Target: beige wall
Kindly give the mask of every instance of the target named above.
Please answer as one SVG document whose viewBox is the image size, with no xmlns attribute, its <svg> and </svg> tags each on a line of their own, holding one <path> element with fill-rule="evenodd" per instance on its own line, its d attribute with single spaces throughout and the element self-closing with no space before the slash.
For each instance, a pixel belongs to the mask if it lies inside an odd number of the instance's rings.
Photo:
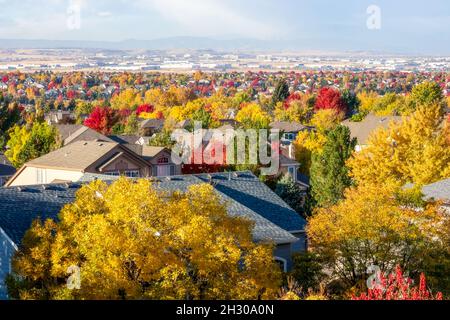
<svg viewBox="0 0 450 320">
<path fill-rule="evenodd" d="M 10 186 L 21 186 L 41 184 L 47 184 L 51 183 L 55 180 L 63 180 L 75 182 L 79 180 L 83 176 L 83 172 L 70 171 L 51 169 L 40 169 L 33 167 L 26 167 L 16 178 L 11 184 Z M 42 178 L 42 181 L 38 181 L 38 170 L 40 170 L 40 174 Z"/>
</svg>

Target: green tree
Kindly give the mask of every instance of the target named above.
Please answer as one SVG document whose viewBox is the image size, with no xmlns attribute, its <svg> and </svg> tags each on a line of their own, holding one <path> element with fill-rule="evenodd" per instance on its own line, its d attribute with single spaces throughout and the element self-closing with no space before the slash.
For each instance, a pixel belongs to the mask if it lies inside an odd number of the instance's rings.
<svg viewBox="0 0 450 320">
<path fill-rule="evenodd" d="M 276 186 L 275 190 L 276 194 L 282 198 L 290 207 L 300 214 L 302 214 L 304 211 L 303 207 L 305 195 L 305 191 L 296 183 L 294 181 L 290 175 L 284 175 L 279 181 Z"/>
<path fill-rule="evenodd" d="M 274 105 L 275 107 L 278 102 L 284 102 L 289 96 L 290 95 L 288 83 L 284 79 L 280 79 L 277 83 L 272 98 L 273 107 Z"/>
<path fill-rule="evenodd" d="M 16 125 L 12 130 L 10 134 L 10 138 L 7 144 L 9 148 L 5 154 L 14 166 L 18 168 L 27 162 L 46 154 L 54 150 L 60 146 L 60 142 L 58 141 L 56 128 L 50 126 L 44 122 L 40 123 L 36 122 L 29 128 L 26 126 L 20 126 Z"/>
<path fill-rule="evenodd" d="M 444 101 L 444 96 L 441 88 L 438 84 L 434 82 L 429 82 L 427 81 L 412 88 L 411 97 L 412 102 L 416 107 L 420 105 L 425 105 L 442 104 Z"/>
<path fill-rule="evenodd" d="M 313 199 L 320 207 L 332 205 L 338 202 L 343 196 L 344 190 L 351 185 L 351 180 L 348 173 L 346 162 L 350 157 L 354 150 L 356 145 L 356 139 L 351 139 L 350 130 L 346 127 L 340 125 L 327 133 L 327 140 L 323 148 L 322 152 L 317 152 L 312 155 L 311 174 L 311 191 Z"/>
<path fill-rule="evenodd" d="M 149 145 L 151 146 L 158 147 L 165 147 L 171 149 L 174 144 L 174 142 L 171 137 L 171 133 L 167 130 L 163 130 L 163 131 L 158 133 L 149 141 Z"/>
<path fill-rule="evenodd" d="M 137 117 L 135 113 L 133 113 L 128 117 L 127 122 L 124 128 L 124 133 L 128 135 L 133 135 L 138 133 L 139 127 L 139 123 Z"/>
<path fill-rule="evenodd" d="M 20 112 L 19 107 L 17 103 L 9 103 L 9 99 L 5 98 L 0 92 L 0 150 L 3 149 L 5 142 L 6 144 L 8 130 L 20 120 Z"/>
<path fill-rule="evenodd" d="M 346 105 L 348 114 L 351 115 L 355 114 L 359 112 L 360 101 L 357 96 L 353 91 L 348 90 L 344 90 L 342 94 L 342 99 Z"/>
</svg>

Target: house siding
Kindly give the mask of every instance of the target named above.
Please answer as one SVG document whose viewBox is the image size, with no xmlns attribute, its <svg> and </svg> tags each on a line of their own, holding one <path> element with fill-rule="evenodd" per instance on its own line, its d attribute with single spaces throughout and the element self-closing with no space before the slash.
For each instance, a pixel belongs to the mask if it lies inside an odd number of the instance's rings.
<svg viewBox="0 0 450 320">
<path fill-rule="evenodd" d="M 72 181 L 73 182 L 77 181 L 83 176 L 82 172 L 64 170 L 50 169 L 41 169 L 34 167 L 26 167 L 15 179 L 11 184 L 10 187 L 18 186 L 22 186 L 42 184 L 49 184 L 56 180 Z M 40 169 L 42 181 L 38 181 L 38 171 Z"/>
<path fill-rule="evenodd" d="M 0 300 L 4 300 L 8 299 L 6 286 L 4 282 L 7 275 L 11 273 L 11 261 L 13 256 L 16 251 L 16 248 L 0 227 Z"/>
</svg>

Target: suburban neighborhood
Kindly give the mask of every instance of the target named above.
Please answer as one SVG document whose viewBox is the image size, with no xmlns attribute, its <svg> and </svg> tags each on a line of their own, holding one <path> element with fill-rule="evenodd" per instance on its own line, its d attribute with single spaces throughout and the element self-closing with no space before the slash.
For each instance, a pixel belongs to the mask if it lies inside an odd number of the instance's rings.
<svg viewBox="0 0 450 320">
<path fill-rule="evenodd" d="M 39 4 L 1 2 L 0 35 L 0 304 L 24 301 L 167 301 L 169 310 L 179 316 L 246 315 L 281 315 L 293 300 L 306 305 L 310 301 L 352 301 L 352 306 L 371 300 L 450 301 L 450 63 L 448 45 L 436 40 L 448 34 L 447 18 L 433 16 L 449 7 L 437 0 L 434 15 L 419 19 L 431 9 L 412 1 L 406 10 L 383 0 L 367 7 L 361 2 L 333 7 L 333 14 L 312 4 L 301 6 L 293 1 L 243 4 L 231 1 L 149 1 L 109 2 L 39 0 Z M 401 13 L 408 26 L 407 32 L 391 17 Z M 21 11 L 36 8 L 28 16 L 23 18 Z M 350 308 L 345 312 L 365 316 Z M 42 22 L 40 15 L 53 23 Z M 301 33 L 309 25 L 309 34 Z"/>
</svg>

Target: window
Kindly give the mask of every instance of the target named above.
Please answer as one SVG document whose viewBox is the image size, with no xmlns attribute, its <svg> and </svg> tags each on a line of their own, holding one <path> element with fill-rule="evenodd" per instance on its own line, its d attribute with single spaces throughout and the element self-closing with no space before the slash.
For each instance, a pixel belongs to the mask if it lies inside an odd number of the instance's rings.
<svg viewBox="0 0 450 320">
<path fill-rule="evenodd" d="M 103 173 L 107 176 L 120 176 L 120 172 L 118 171 L 110 171 L 112 172 L 109 172 Z"/>
<path fill-rule="evenodd" d="M 140 177 L 140 171 L 138 170 L 128 170 L 126 171 L 125 171 L 124 175 L 127 177 L 132 178 L 136 178 Z"/>
<path fill-rule="evenodd" d="M 287 272 L 287 260 L 279 257 L 275 257 L 274 259 L 276 263 L 280 266 L 280 268 L 283 272 Z"/>
<path fill-rule="evenodd" d="M 297 178 L 296 175 L 296 167 L 288 167 L 288 172 L 290 176 L 291 176 L 294 181 L 298 180 L 295 178 Z"/>
<path fill-rule="evenodd" d="M 47 170 L 38 168 L 36 169 L 37 179 L 37 184 L 45 184 L 46 182 L 46 171 Z"/>
<path fill-rule="evenodd" d="M 158 164 L 167 164 L 169 163 L 169 159 L 167 157 L 163 157 L 158 159 Z"/>
</svg>

